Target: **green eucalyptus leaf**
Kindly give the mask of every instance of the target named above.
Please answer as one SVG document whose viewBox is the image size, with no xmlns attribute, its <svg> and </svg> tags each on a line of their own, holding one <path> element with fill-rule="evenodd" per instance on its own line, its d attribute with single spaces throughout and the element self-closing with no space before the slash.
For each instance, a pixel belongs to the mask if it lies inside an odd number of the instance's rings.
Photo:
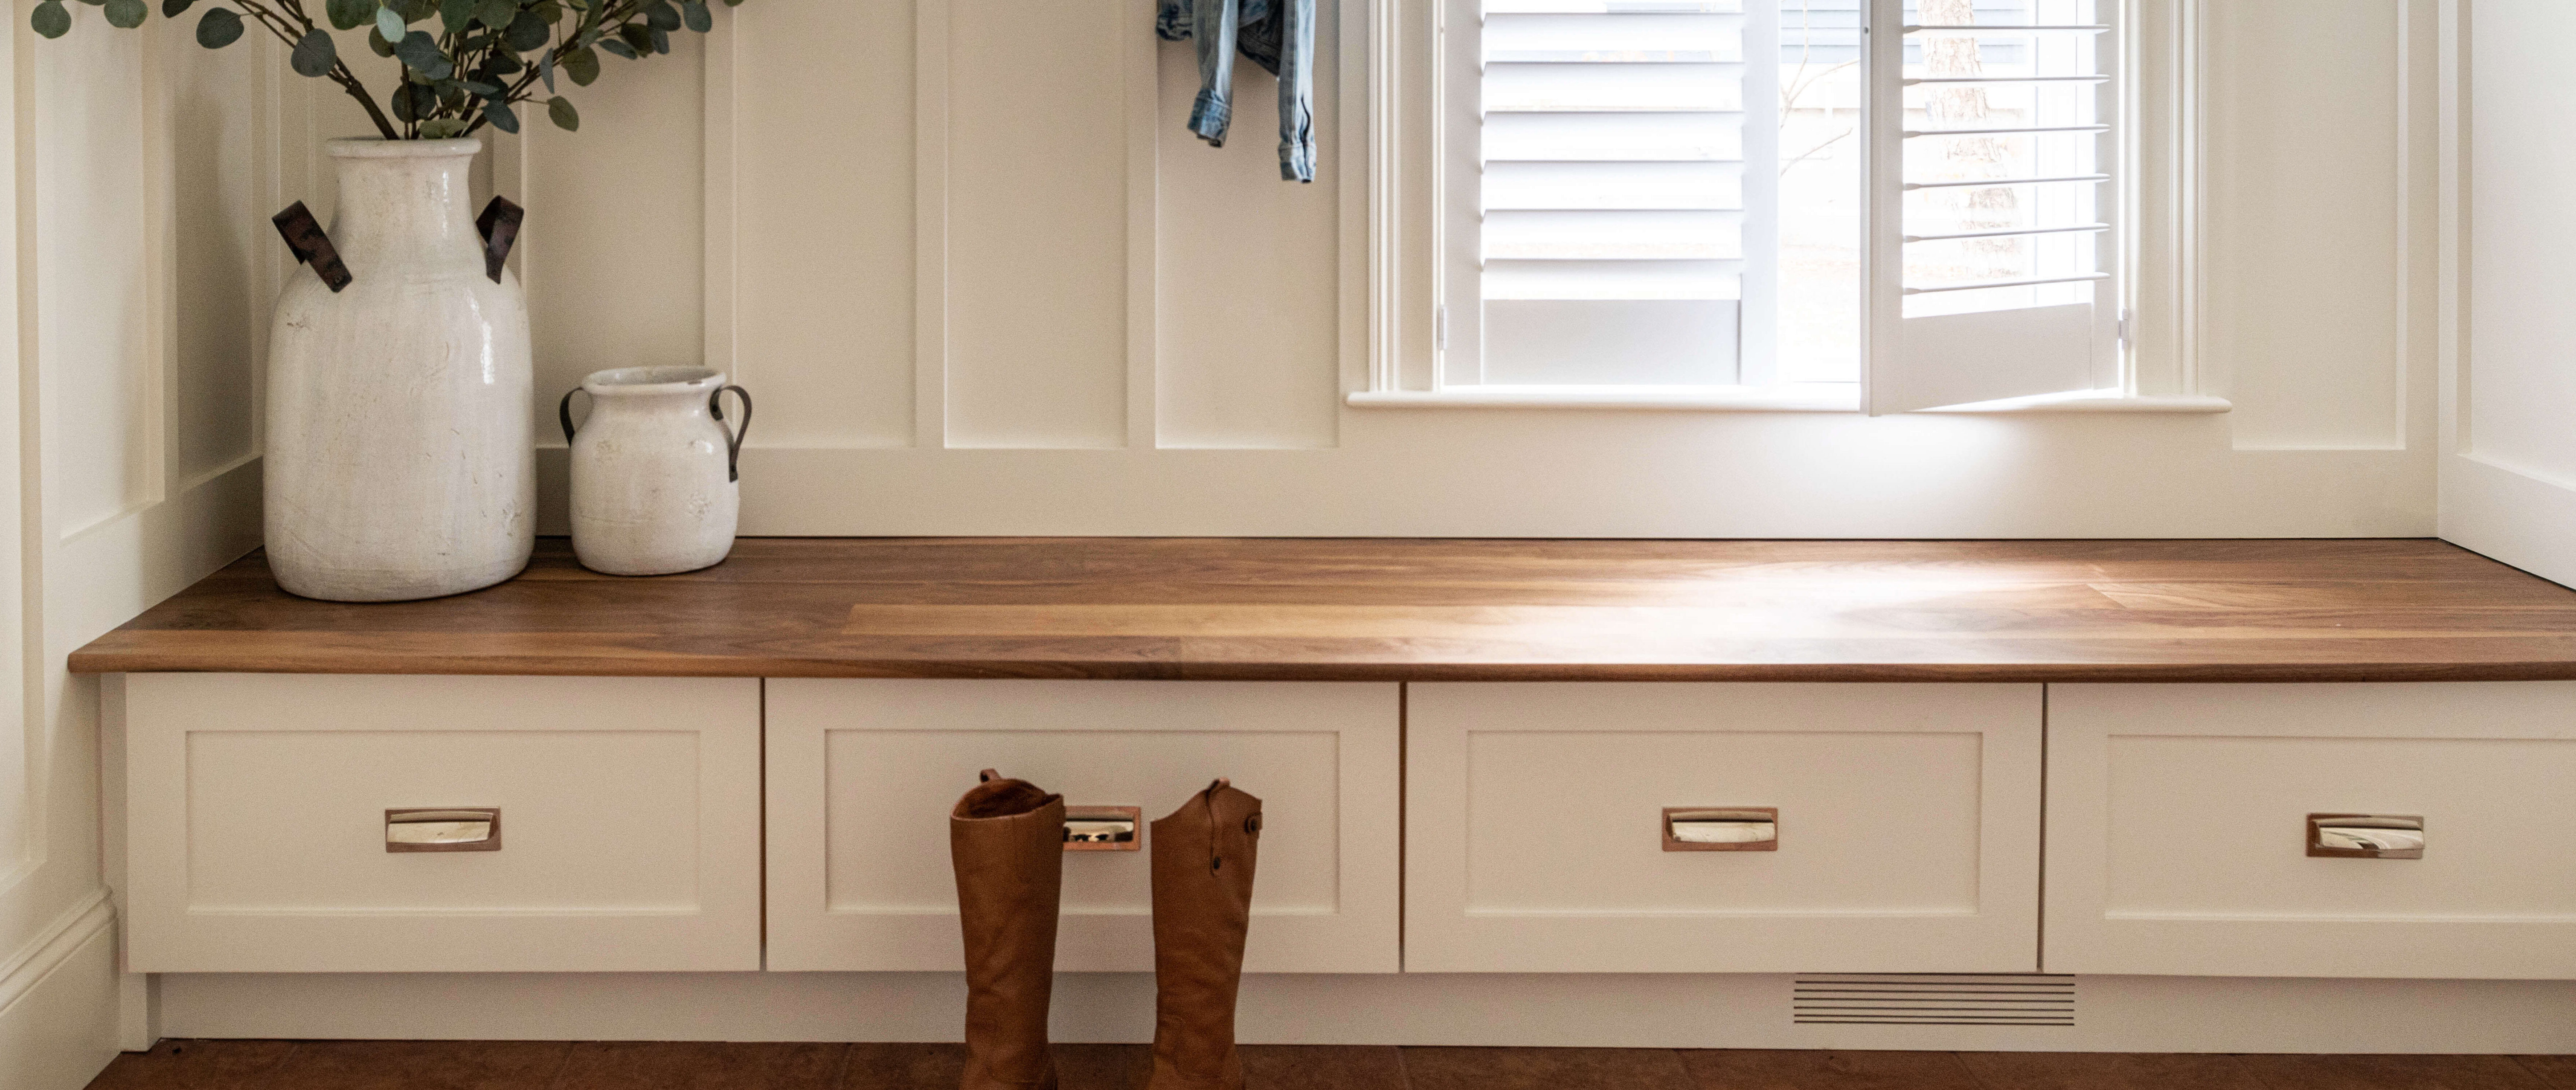
<svg viewBox="0 0 2576 1090">
<path fill-rule="evenodd" d="M 145 0 L 106 0 L 104 11 L 106 19 L 111 25 L 120 28 L 132 28 L 141 25 L 149 15 L 149 6 Z"/>
<path fill-rule="evenodd" d="M 402 17 L 405 25 L 422 21 L 439 13 L 439 0 L 387 0 L 386 6 L 397 10 Z"/>
<path fill-rule="evenodd" d="M 540 54 L 538 66 L 540 78 L 547 91 L 551 94 L 557 90 L 555 75 L 555 58 L 551 50 Z"/>
<path fill-rule="evenodd" d="M 495 84 L 472 80 L 460 80 L 457 85 L 470 94 L 487 99 L 499 96 L 502 92 L 502 88 Z"/>
<path fill-rule="evenodd" d="M 639 54 L 634 48 L 623 41 L 611 38 L 602 40 L 599 44 L 599 48 L 619 57 L 632 60 L 639 58 Z"/>
<path fill-rule="evenodd" d="M 486 103 L 484 109 L 485 119 L 495 128 L 503 132 L 515 134 L 520 131 L 520 123 L 515 113 L 506 103 L 495 101 Z"/>
<path fill-rule="evenodd" d="M 381 57 L 392 57 L 396 54 L 394 45 L 386 39 L 381 27 L 370 29 L 367 38 L 367 43 L 371 51 Z"/>
<path fill-rule="evenodd" d="M 523 52 L 536 50 L 545 46 L 551 38 L 552 26 L 532 12 L 521 12 L 509 26 L 504 35 L 505 42 L 512 51 Z"/>
<path fill-rule="evenodd" d="M 290 56 L 290 66 L 299 74 L 311 78 L 318 78 L 328 74 L 337 62 L 336 46 L 329 32 L 317 28 L 304 35 L 295 45 Z"/>
<path fill-rule="evenodd" d="M 656 54 L 667 54 L 671 51 L 669 33 L 658 28 L 650 29 L 649 33 L 652 50 Z"/>
<path fill-rule="evenodd" d="M 639 54 L 651 52 L 653 30 L 649 26 L 630 22 L 617 27 L 618 34 L 624 43 Z"/>
<path fill-rule="evenodd" d="M 209 9 L 201 18 L 196 29 L 196 40 L 202 46 L 209 49 L 220 49 L 242 38 L 245 30 L 244 22 L 237 13 L 227 8 L 215 7 Z"/>
<path fill-rule="evenodd" d="M 472 20 L 475 12 L 479 6 L 481 0 L 440 0 L 438 9 L 445 31 L 451 34 L 462 32 Z"/>
<path fill-rule="evenodd" d="M 680 9 L 684 24 L 688 30 L 700 33 L 706 33 L 712 30 L 712 16 L 705 4 L 696 0 L 683 0 Z"/>
<path fill-rule="evenodd" d="M 562 61 L 563 69 L 577 86 L 589 86 L 599 77 L 601 69 L 599 60 L 595 51 L 589 48 L 581 48 L 566 54 Z"/>
<path fill-rule="evenodd" d="M 395 48 L 395 53 L 408 69 L 429 80 L 442 80 L 454 75 L 454 65 L 439 48 L 435 38 L 426 31 L 410 31 Z"/>
<path fill-rule="evenodd" d="M 480 0 L 475 10 L 475 18 L 488 27 L 499 28 L 508 26 L 518 17 L 519 9 L 514 0 Z"/>
<path fill-rule="evenodd" d="M 677 30 L 683 25 L 682 15 L 672 5 L 662 0 L 657 0 L 644 9 L 646 25 L 652 29 L 666 31 Z"/>
<path fill-rule="evenodd" d="M 31 16 L 32 29 L 45 38 L 60 38 L 70 29 L 72 20 L 68 11 L 59 0 L 46 0 L 34 9 Z"/>
<path fill-rule="evenodd" d="M 425 139 L 451 139 L 462 135 L 467 122 L 454 118 L 436 118 L 420 122 L 420 134 Z"/>
<path fill-rule="evenodd" d="M 400 41 L 406 34 L 406 24 L 397 12 L 387 7 L 378 7 L 374 14 L 375 34 L 387 43 Z M 391 55 L 391 50 L 382 51 L 382 55 Z"/>
<path fill-rule="evenodd" d="M 194 0 L 164 0 L 162 7 L 162 12 L 165 18 L 174 18 L 180 15 L 193 6 Z"/>
<path fill-rule="evenodd" d="M 577 110 L 568 98 L 554 97 L 548 103 L 548 116 L 556 126 L 566 131 L 578 131 L 580 126 L 580 118 Z"/>
<path fill-rule="evenodd" d="M 376 0 L 327 0 L 325 7 L 325 16 L 334 29 L 349 30 L 370 24 L 380 7 Z"/>
</svg>

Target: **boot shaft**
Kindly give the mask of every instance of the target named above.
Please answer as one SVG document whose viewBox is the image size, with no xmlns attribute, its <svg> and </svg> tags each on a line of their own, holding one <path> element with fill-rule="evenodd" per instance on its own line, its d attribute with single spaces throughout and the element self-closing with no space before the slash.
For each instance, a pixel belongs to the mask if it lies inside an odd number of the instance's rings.
<svg viewBox="0 0 2576 1090">
<path fill-rule="evenodd" d="M 1151 826 L 1153 926 L 1156 947 L 1157 1025 L 1151 1090 L 1240 1090 L 1243 1078 L 1234 1040 L 1234 1015 L 1249 922 L 1262 818 L 1261 801 L 1221 780 Z"/>
<path fill-rule="evenodd" d="M 1061 889 L 1065 810 L 1062 798 L 1019 780 L 1002 779 L 988 769 L 983 783 L 966 794 L 952 811 L 950 831 L 969 994 L 966 1031 L 969 1058 L 962 1090 L 1055 1090 L 1056 1078 L 1046 1036 Z"/>
</svg>

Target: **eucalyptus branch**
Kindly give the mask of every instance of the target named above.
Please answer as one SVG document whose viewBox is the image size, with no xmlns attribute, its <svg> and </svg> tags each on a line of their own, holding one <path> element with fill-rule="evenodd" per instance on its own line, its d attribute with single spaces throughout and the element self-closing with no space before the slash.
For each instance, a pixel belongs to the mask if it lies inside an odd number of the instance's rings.
<svg viewBox="0 0 2576 1090">
<path fill-rule="evenodd" d="M 669 35 L 683 29 L 704 33 L 713 27 L 708 0 L 320 0 L 308 11 L 307 0 L 220 0 L 204 9 L 195 34 L 200 44 L 214 50 L 233 44 L 253 21 L 290 48 L 290 65 L 301 76 L 329 79 L 360 103 L 381 135 L 390 140 L 466 136 L 488 125 L 516 133 L 521 121 L 511 107 L 538 99 L 537 83 L 544 81 L 547 114 L 559 128 L 578 129 L 579 114 L 553 84 L 559 71 L 583 87 L 598 78 L 600 52 L 631 60 L 670 51 Z M 383 104 L 370 92 L 338 51 L 332 32 L 368 28 L 371 49 L 398 60 L 402 76 Z M 73 19 L 63 0 L 38 0 L 30 20 L 38 34 L 52 39 L 69 32 Z M 101 8 L 110 26 L 139 27 L 151 12 L 150 0 L 82 0 Z M 197 0 L 159 0 L 164 17 L 176 17 L 195 5 Z M 431 29 L 411 29 L 427 20 Z"/>
</svg>

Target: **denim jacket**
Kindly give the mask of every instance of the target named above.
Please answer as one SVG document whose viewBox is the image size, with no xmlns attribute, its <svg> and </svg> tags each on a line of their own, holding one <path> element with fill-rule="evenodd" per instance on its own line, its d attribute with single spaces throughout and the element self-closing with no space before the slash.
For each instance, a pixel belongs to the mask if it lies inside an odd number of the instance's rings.
<svg viewBox="0 0 2576 1090">
<path fill-rule="evenodd" d="M 1282 179 L 1311 183 L 1316 160 L 1313 126 L 1313 79 L 1315 0 L 1160 0 L 1156 30 L 1161 39 L 1176 41 L 1195 39 L 1203 85 L 1194 103 L 1187 128 L 1212 145 L 1222 147 L 1230 122 L 1233 55 L 1238 51 L 1278 77 Z"/>
</svg>

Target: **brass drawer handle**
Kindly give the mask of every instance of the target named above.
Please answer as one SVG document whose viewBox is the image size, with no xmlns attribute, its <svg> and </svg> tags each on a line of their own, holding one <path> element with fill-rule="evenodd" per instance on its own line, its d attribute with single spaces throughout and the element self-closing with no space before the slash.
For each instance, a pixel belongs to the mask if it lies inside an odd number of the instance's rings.
<svg viewBox="0 0 2576 1090">
<path fill-rule="evenodd" d="M 1669 852 L 1700 851 L 1778 851 L 1778 810 L 1774 808 L 1748 807 L 1668 807 L 1663 810 L 1663 850 Z"/>
<path fill-rule="evenodd" d="M 1139 851 L 1142 844 L 1138 834 L 1141 823 L 1141 808 L 1132 806 L 1067 806 L 1064 845 L 1064 851 Z"/>
<path fill-rule="evenodd" d="M 2319 858 L 2423 859 L 2425 843 L 2424 819 L 2421 815 L 2406 816 L 2340 814 L 2309 814 L 2306 855 Z"/>
<path fill-rule="evenodd" d="M 419 852 L 484 852 L 501 850 L 501 816 L 499 808 L 448 808 L 444 809 L 390 809 L 385 812 L 386 851 L 390 853 Z"/>
</svg>

